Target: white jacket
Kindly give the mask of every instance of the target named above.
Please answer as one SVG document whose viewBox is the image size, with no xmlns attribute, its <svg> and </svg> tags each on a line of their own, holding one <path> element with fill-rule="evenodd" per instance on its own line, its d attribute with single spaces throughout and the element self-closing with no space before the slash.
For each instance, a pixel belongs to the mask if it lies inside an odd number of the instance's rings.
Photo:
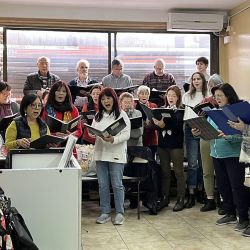
<svg viewBox="0 0 250 250">
<path fill-rule="evenodd" d="M 127 161 L 127 141 L 130 137 L 131 124 L 126 112 L 125 112 L 121 110 L 120 116 L 116 119 L 115 118 L 113 114 L 109 115 L 109 114 L 104 112 L 102 120 L 98 122 L 94 120 L 92 124 L 92 127 L 97 128 L 95 129 L 103 130 L 110 125 L 116 120 L 122 117 L 123 117 L 125 122 L 127 126 L 119 133 L 115 136 L 114 137 L 114 143 L 106 142 L 99 137 L 97 136 L 96 138 L 94 156 L 94 160 L 97 161 L 104 161 L 120 163 L 126 163 Z"/>
</svg>

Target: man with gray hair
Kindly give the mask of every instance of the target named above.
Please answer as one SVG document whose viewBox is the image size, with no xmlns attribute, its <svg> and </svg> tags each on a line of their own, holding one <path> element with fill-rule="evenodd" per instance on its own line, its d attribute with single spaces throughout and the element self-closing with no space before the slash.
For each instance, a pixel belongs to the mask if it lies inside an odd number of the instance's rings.
<svg viewBox="0 0 250 250">
<path fill-rule="evenodd" d="M 112 73 L 106 76 L 102 79 L 102 83 L 104 87 L 121 88 L 123 88 L 128 87 L 133 85 L 131 77 L 125 74 L 123 74 L 123 69 L 124 65 L 122 61 L 118 59 L 114 59 L 112 62 Z"/>
<path fill-rule="evenodd" d="M 159 58 L 160 59 L 156 59 L 154 63 L 154 70 L 153 72 L 146 75 L 143 81 L 143 85 L 145 85 L 147 86 L 151 89 L 155 89 L 161 91 L 166 91 L 169 86 L 174 85 L 176 84 L 174 76 L 170 73 L 165 73 L 165 62 L 163 59 Z"/>
<path fill-rule="evenodd" d="M 37 59 L 37 62 L 38 72 L 32 73 L 28 75 L 24 85 L 23 91 L 24 95 L 28 94 L 35 93 L 41 97 L 42 95 L 45 90 L 49 90 L 54 83 L 60 80 L 60 78 L 56 75 L 50 72 L 49 73 L 50 65 L 50 60 L 48 57 L 42 56 Z"/>
</svg>

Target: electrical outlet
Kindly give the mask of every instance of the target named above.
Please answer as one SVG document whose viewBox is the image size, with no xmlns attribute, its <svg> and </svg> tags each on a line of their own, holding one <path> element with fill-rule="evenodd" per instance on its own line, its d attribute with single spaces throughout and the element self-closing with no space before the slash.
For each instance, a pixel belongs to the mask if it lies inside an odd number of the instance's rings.
<svg viewBox="0 0 250 250">
<path fill-rule="evenodd" d="M 231 37 L 229 36 L 225 36 L 224 39 L 224 44 L 229 44 L 231 40 Z"/>
</svg>

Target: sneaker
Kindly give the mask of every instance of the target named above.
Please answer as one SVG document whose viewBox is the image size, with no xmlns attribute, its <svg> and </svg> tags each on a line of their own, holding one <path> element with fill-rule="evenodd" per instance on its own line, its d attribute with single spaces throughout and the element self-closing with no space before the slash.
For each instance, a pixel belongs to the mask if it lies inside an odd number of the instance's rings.
<svg viewBox="0 0 250 250">
<path fill-rule="evenodd" d="M 225 215 L 225 216 L 221 218 L 216 221 L 216 225 L 220 225 L 231 224 L 235 224 L 237 221 L 237 219 L 235 215 Z"/>
<path fill-rule="evenodd" d="M 241 232 L 247 228 L 249 224 L 249 220 L 245 220 L 241 222 L 239 222 L 237 223 L 234 229 L 236 231 L 237 231 Z"/>
<path fill-rule="evenodd" d="M 124 223 L 125 219 L 123 215 L 124 214 L 118 213 L 117 213 L 113 223 L 115 225 L 122 225 Z"/>
<path fill-rule="evenodd" d="M 201 212 L 205 212 L 209 211 L 216 210 L 216 204 L 214 200 L 215 199 L 207 199 L 205 204 L 200 210 Z"/>
<path fill-rule="evenodd" d="M 125 220 L 124 216 L 123 215 L 123 214 L 118 213 L 117 215 L 116 213 L 115 219 L 113 223 L 115 225 L 122 225 Z"/>
<path fill-rule="evenodd" d="M 250 226 L 249 226 L 243 231 L 242 235 L 246 237 L 250 237 Z"/>
<path fill-rule="evenodd" d="M 110 214 L 106 214 L 104 213 L 102 214 L 97 218 L 96 223 L 99 224 L 103 224 L 111 220 Z"/>
</svg>

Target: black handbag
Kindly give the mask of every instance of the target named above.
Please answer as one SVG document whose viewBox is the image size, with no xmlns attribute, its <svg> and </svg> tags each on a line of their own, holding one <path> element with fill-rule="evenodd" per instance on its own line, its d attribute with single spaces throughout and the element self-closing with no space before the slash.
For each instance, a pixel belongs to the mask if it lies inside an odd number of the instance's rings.
<svg viewBox="0 0 250 250">
<path fill-rule="evenodd" d="M 11 229 L 10 235 L 11 237 L 14 249 L 23 250 L 39 250 L 37 246 L 34 244 L 32 236 L 27 227 L 23 218 L 20 213 L 19 213 L 15 207 L 11 207 L 9 211 L 8 219 L 9 225 Z"/>
<path fill-rule="evenodd" d="M 6 228 L 1 228 L 1 235 L 10 235 L 13 246 L 15 250 L 39 250 L 38 248 L 33 241 L 31 234 L 28 229 L 23 218 L 20 213 L 19 213 L 15 207 L 11 207 L 11 202 L 9 198 L 8 198 L 4 195 L 4 191 L 3 191 L 0 186 L 0 208 L 3 212 L 6 224 Z"/>
</svg>

